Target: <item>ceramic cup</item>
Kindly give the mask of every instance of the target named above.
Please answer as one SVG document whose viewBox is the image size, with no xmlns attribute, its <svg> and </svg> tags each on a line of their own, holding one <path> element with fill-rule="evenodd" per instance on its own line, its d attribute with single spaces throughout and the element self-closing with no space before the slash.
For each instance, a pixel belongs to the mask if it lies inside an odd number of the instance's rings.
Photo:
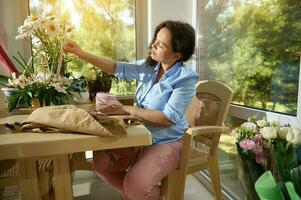
<svg viewBox="0 0 301 200">
<path fill-rule="evenodd" d="M 120 105 L 121 103 L 117 100 L 116 96 L 110 93 L 100 92 L 99 91 L 96 95 L 96 99 L 95 97 L 96 103 L 96 108 L 98 109 L 111 105 L 115 104 Z"/>
</svg>

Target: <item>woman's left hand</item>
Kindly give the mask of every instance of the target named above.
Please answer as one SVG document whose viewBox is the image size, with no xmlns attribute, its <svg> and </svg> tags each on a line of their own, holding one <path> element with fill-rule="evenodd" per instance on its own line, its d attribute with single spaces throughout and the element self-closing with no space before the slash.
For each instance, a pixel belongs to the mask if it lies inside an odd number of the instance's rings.
<svg viewBox="0 0 301 200">
<path fill-rule="evenodd" d="M 108 106 L 99 110 L 101 112 L 106 115 L 125 115 L 130 114 L 124 110 L 124 106 L 122 105 L 117 105 L 113 104 L 113 105 Z"/>
</svg>

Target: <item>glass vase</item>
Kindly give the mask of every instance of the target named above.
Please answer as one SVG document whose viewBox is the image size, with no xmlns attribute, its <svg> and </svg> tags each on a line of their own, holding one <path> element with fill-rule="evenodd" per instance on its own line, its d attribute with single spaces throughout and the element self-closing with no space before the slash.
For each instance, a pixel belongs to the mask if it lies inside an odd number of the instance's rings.
<svg viewBox="0 0 301 200">
<path fill-rule="evenodd" d="M 37 108 L 41 107 L 41 106 L 40 102 L 38 98 L 33 98 L 31 102 L 31 109 L 34 110 Z"/>
</svg>

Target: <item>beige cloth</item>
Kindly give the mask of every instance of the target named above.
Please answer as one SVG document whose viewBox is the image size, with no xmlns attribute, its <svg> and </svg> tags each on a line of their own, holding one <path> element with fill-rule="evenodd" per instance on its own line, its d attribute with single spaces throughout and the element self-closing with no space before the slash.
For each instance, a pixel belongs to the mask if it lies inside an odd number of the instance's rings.
<svg viewBox="0 0 301 200">
<path fill-rule="evenodd" d="M 49 106 L 38 108 L 31 113 L 27 119 L 22 122 L 22 129 L 30 129 L 34 131 L 37 129 L 41 130 L 43 132 L 74 132 L 94 135 L 103 136 L 115 136 L 119 137 L 126 136 L 126 124 L 121 120 L 116 119 L 105 116 L 98 117 L 94 117 L 84 110 L 71 105 L 64 105 L 60 106 Z"/>
</svg>

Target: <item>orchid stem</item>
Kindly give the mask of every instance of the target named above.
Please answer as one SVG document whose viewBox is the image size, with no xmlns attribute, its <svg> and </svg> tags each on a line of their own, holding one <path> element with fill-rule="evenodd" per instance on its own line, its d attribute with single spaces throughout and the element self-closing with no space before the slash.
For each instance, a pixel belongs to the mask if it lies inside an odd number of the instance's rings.
<svg viewBox="0 0 301 200">
<path fill-rule="evenodd" d="M 60 51 L 59 56 L 58 65 L 56 73 L 58 75 L 60 75 L 62 65 L 63 57 L 63 51 L 64 39 L 61 43 Z"/>
</svg>

